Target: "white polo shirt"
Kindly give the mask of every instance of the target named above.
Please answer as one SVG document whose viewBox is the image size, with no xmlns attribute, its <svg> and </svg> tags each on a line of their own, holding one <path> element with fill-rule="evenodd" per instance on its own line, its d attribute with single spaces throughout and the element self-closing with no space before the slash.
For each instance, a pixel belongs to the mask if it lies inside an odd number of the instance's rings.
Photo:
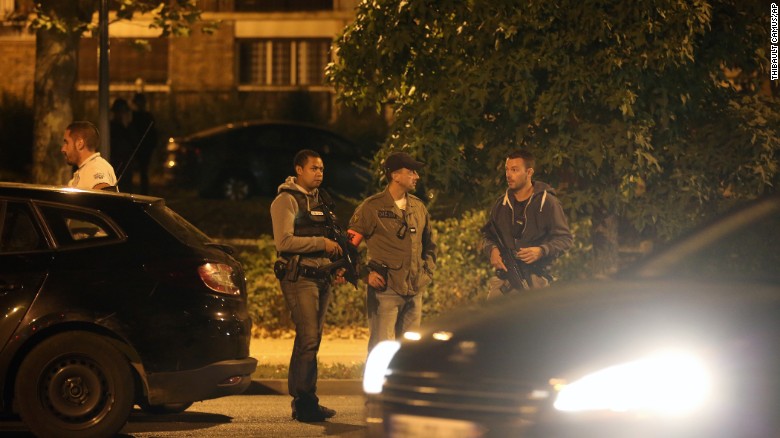
<svg viewBox="0 0 780 438">
<path fill-rule="evenodd" d="M 113 168 L 110 163 L 101 157 L 98 151 L 86 159 L 73 174 L 73 178 L 69 181 L 68 186 L 83 189 L 93 189 L 97 184 L 105 183 L 111 186 L 116 185 L 116 177 Z"/>
</svg>

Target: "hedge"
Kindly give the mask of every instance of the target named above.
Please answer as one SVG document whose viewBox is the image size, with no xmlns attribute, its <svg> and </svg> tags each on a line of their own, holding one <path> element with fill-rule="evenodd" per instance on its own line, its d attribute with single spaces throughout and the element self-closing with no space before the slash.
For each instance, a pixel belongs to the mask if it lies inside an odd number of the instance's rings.
<svg viewBox="0 0 780 438">
<path fill-rule="evenodd" d="M 437 266 L 432 284 L 426 289 L 423 299 L 423 320 L 450 310 L 484 300 L 487 295 L 487 281 L 491 274 L 488 261 L 479 250 L 480 240 L 479 229 L 485 223 L 486 211 L 468 211 L 462 217 L 433 222 L 434 241 L 437 245 Z M 276 258 L 272 236 L 263 235 L 257 249 L 240 253 L 239 258 L 244 267 L 247 279 L 249 309 L 256 327 L 263 331 L 273 332 L 294 328 L 278 283 L 271 269 Z M 333 297 L 327 316 L 326 325 L 331 328 L 366 327 L 365 304 L 366 284 L 360 281 L 357 289 L 351 284 L 337 285 L 333 290 Z M 582 266 L 581 255 L 586 248 L 577 245 L 569 255 L 563 257 L 560 265 L 567 272 L 565 277 L 577 276 Z M 572 224 L 573 231 L 579 228 L 577 224 Z"/>
</svg>

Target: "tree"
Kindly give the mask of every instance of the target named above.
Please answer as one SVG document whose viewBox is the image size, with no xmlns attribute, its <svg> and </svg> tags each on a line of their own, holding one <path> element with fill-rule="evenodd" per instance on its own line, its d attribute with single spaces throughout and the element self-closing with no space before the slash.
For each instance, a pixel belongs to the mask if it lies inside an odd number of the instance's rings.
<svg viewBox="0 0 780 438">
<path fill-rule="evenodd" d="M 373 0 L 360 3 L 356 19 L 336 41 L 337 61 L 329 66 L 328 74 L 342 102 L 360 107 L 392 105 L 395 119 L 381 155 L 403 147 L 428 162 L 427 185 L 462 195 L 462 207 L 483 207 L 503 189 L 503 158 L 510 149 L 525 147 L 537 154 L 537 175 L 559 186 L 571 221 L 582 226 L 578 239 L 593 244 L 593 271 L 597 274 L 613 271 L 616 264 L 618 224 L 624 222 L 636 231 L 665 240 L 733 202 L 772 190 L 777 174 L 779 112 L 775 101 L 758 93 L 760 80 L 768 77 L 766 12 L 759 3 L 734 0 L 659 0 L 647 3 L 610 0 L 514 1 L 510 0 Z M 725 77 L 731 71 L 740 72 L 735 79 Z"/>
<path fill-rule="evenodd" d="M 33 181 L 39 183 L 59 184 L 64 182 L 67 174 L 60 151 L 64 129 L 73 120 L 72 102 L 76 81 L 79 40 L 84 33 L 96 27 L 93 18 L 98 8 L 99 0 L 64 1 L 60 0 L 42 0 L 37 2 L 31 26 L 36 32 L 36 53 L 34 87 L 34 110 Z M 109 5 L 116 11 L 115 20 L 131 20 L 135 15 L 150 13 L 153 17 L 151 27 L 161 29 L 161 36 L 178 35 L 188 35 L 193 24 L 200 19 L 200 13 L 193 0 L 112 0 Z M 203 30 L 209 31 L 213 28 L 206 25 Z"/>
</svg>

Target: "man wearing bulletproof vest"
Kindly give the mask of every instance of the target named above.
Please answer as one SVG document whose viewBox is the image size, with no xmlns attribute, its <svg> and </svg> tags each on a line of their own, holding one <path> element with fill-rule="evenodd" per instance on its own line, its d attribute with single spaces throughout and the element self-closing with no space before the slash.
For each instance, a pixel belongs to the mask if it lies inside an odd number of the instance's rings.
<svg viewBox="0 0 780 438">
<path fill-rule="evenodd" d="M 278 187 L 278 194 L 270 208 L 275 246 L 279 257 L 274 267 L 275 272 L 296 329 L 296 334 L 288 374 L 288 390 L 292 398 L 292 418 L 302 422 L 318 422 L 334 416 L 336 411 L 320 405 L 316 394 L 317 372 L 317 355 L 321 341 L 325 317 L 331 296 L 330 289 L 333 280 L 330 272 L 321 268 L 330 263 L 330 258 L 340 256 L 342 251 L 337 243 L 326 236 L 330 235 L 323 212 L 319 188 L 323 180 L 324 164 L 317 151 L 303 149 L 294 158 L 295 176 L 290 176 Z M 344 281 L 342 277 L 337 277 L 336 282 Z"/>
</svg>

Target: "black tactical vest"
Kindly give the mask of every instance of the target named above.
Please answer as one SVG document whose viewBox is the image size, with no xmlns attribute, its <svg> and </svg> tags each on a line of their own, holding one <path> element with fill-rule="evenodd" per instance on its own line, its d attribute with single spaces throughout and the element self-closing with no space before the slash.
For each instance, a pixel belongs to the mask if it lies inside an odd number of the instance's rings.
<svg viewBox="0 0 780 438">
<path fill-rule="evenodd" d="M 299 191 L 283 189 L 282 191 L 289 193 L 295 198 L 298 204 L 298 209 L 294 221 L 294 228 L 293 235 L 303 237 L 322 236 L 326 237 L 332 234 L 327 224 L 325 214 L 323 211 L 321 203 L 318 203 L 312 210 L 308 210 L 306 195 Z"/>
</svg>

